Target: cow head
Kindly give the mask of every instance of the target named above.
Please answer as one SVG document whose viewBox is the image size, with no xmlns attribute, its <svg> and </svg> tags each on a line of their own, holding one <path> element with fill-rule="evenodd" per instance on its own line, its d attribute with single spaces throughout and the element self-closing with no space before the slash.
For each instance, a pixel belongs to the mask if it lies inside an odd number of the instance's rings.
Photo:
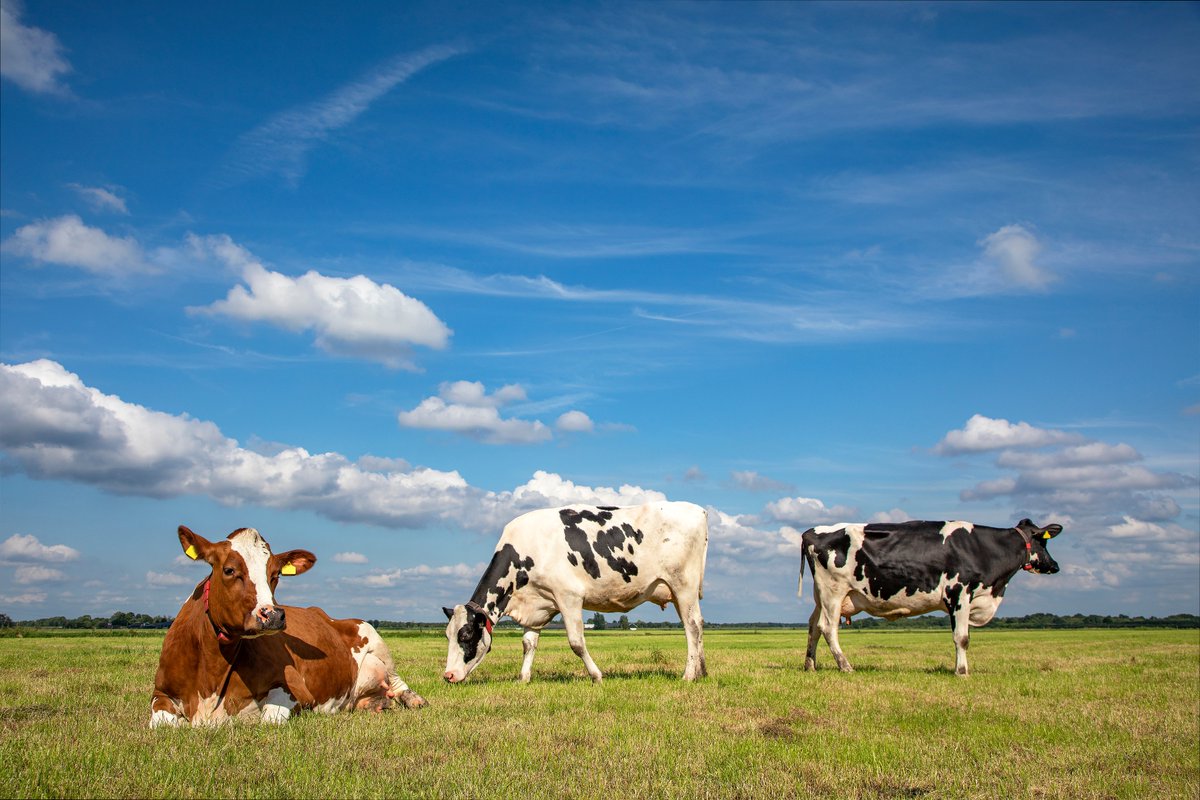
<svg viewBox="0 0 1200 800">
<path fill-rule="evenodd" d="M 1033 571 L 1044 574 L 1053 574 L 1059 572 L 1059 565 L 1050 555 L 1047 548 L 1048 541 L 1063 531 L 1062 525 L 1052 524 L 1045 527 L 1039 527 L 1028 519 L 1023 519 L 1015 527 L 1029 537 L 1031 545 L 1029 559 L 1029 564 Z"/>
<path fill-rule="evenodd" d="M 457 683 L 463 681 L 481 662 L 490 649 L 492 643 L 491 622 L 487 615 L 480 610 L 478 606 L 458 605 L 453 608 L 442 608 L 449 621 L 446 630 L 448 649 L 444 678 L 448 683 Z"/>
<path fill-rule="evenodd" d="M 281 632 L 286 624 L 284 610 L 275 604 L 273 593 L 281 575 L 295 575 L 305 572 L 315 564 L 316 557 L 306 550 L 295 550 L 273 555 L 268 544 L 254 528 L 241 528 L 234 531 L 223 541 L 211 542 L 184 526 L 178 528 L 179 539 L 185 553 L 190 559 L 207 562 L 213 568 L 208 587 L 208 614 L 219 633 L 231 638 L 249 638 Z"/>
</svg>

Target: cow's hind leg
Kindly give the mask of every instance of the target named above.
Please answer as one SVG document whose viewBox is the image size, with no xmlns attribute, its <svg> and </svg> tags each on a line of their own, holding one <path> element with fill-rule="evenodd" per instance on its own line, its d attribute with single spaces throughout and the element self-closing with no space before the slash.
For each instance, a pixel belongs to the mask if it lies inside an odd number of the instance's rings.
<svg viewBox="0 0 1200 800">
<path fill-rule="evenodd" d="M 821 634 L 819 623 L 821 614 L 821 609 L 819 603 L 814 608 L 809 619 L 807 645 L 805 661 L 805 671 L 814 671 L 816 668 L 816 654 L 817 648 Z"/>
<path fill-rule="evenodd" d="M 967 650 L 969 645 L 969 638 L 970 598 L 961 598 L 957 593 L 948 593 L 946 601 L 949 614 L 956 654 L 955 673 L 960 676 L 968 676 Z"/>
<path fill-rule="evenodd" d="M 706 666 L 703 648 L 703 622 L 697 591 L 682 592 L 682 596 L 673 592 L 673 602 L 684 628 L 687 641 L 688 655 L 683 679 L 688 681 L 707 676 Z"/>
<path fill-rule="evenodd" d="M 570 646 L 576 655 L 580 657 L 593 681 L 599 683 L 602 679 L 602 674 L 592 659 L 587 649 L 584 637 L 584 627 L 582 619 L 582 605 L 578 602 L 558 603 L 561 612 Z"/>
<path fill-rule="evenodd" d="M 540 637 L 540 631 L 532 628 L 526 628 L 522 640 L 523 652 L 524 656 L 519 678 L 522 683 L 526 683 L 530 681 L 533 662 L 535 657 L 538 644 Z"/>
<path fill-rule="evenodd" d="M 396 700 L 407 708 L 419 708 L 427 705 L 427 701 L 409 688 L 407 684 L 398 676 L 390 651 L 374 627 L 362 622 L 358 632 L 368 641 L 363 648 L 354 652 L 359 664 L 359 669 L 355 687 L 356 707 L 381 710 L 390 707 Z"/>
<path fill-rule="evenodd" d="M 839 639 L 840 612 L 843 596 L 827 590 L 821 594 L 819 605 L 820 609 L 819 622 L 820 629 L 826 640 L 839 670 L 852 673 L 853 669 L 841 650 Z"/>
</svg>

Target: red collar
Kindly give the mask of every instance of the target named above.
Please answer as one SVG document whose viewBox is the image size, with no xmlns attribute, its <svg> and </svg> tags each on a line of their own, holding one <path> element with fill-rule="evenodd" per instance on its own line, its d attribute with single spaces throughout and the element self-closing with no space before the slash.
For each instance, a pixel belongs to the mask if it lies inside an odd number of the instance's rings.
<svg viewBox="0 0 1200 800">
<path fill-rule="evenodd" d="M 226 633 L 213 621 L 209 612 L 209 596 L 211 579 L 205 581 L 202 597 L 205 613 L 220 643 L 227 643 L 232 641 L 232 638 Z"/>
</svg>

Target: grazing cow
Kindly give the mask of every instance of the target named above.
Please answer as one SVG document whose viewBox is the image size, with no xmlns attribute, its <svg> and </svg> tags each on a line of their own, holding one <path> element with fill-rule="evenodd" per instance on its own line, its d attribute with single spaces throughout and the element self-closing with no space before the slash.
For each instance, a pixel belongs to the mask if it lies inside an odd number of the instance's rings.
<svg viewBox="0 0 1200 800">
<path fill-rule="evenodd" d="M 534 511 L 518 517 L 505 527 L 490 563 L 468 603 L 443 609 L 449 620 L 446 631 L 449 644 L 444 679 L 451 683 L 462 682 L 491 649 L 493 624 L 506 614 L 525 629 L 520 681 L 529 681 L 540 632 L 556 614 L 561 613 L 571 648 L 580 657 L 593 681 L 600 682 L 603 676 L 586 649 L 581 611 L 626 612 L 649 600 L 663 608 L 673 602 L 684 626 L 688 648 L 685 681 L 706 675 L 702 637 L 701 597 L 708 536 L 706 510 L 686 502 L 656 502 L 638 506 L 622 507 L 578 505 Z"/>
<path fill-rule="evenodd" d="M 384 710 L 398 701 L 410 709 L 426 703 L 397 676 L 388 648 L 372 626 L 357 619 L 333 620 L 320 609 L 276 605 L 273 594 L 280 575 L 299 575 L 313 566 L 317 557 L 302 549 L 273 555 L 266 541 L 253 528 L 241 528 L 215 544 L 181 525 L 177 532 L 186 556 L 212 565 L 212 575 L 197 585 L 168 630 L 163 646 L 152 697 L 150 726 L 209 725 L 239 718 L 280 724 L 302 708 L 328 713 L 356 709 Z"/>
<path fill-rule="evenodd" d="M 809 529 L 802 535 L 802 558 L 798 594 L 802 594 L 805 560 L 814 577 L 815 607 L 809 621 L 805 669 L 814 670 L 818 637 L 823 634 L 838 666 L 845 673 L 853 670 L 838 644 L 839 616 L 847 618 L 860 611 L 891 620 L 942 610 L 949 615 L 956 651 L 956 674 L 966 675 L 969 626 L 982 626 L 992 619 L 1014 574 L 1022 569 L 1048 575 L 1060 570 L 1046 548 L 1047 541 L 1062 532 L 1061 524 L 1039 527 L 1026 518 L 1012 528 L 993 528 L 961 521 L 945 522 L 912 521 L 898 524 L 840 524 Z"/>
</svg>

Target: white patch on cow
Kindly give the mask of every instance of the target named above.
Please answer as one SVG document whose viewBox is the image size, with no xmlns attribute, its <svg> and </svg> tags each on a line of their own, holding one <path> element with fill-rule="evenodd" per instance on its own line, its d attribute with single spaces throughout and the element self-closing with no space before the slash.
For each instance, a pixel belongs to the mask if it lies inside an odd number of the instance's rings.
<svg viewBox="0 0 1200 800">
<path fill-rule="evenodd" d="M 969 619 L 972 626 L 983 626 L 992 619 L 1003 599 L 1002 597 L 994 597 L 992 593 L 993 587 L 982 587 L 977 589 L 970 602 L 970 610 Z"/>
<path fill-rule="evenodd" d="M 953 533 L 959 530 L 964 530 L 968 533 L 972 533 L 974 529 L 974 524 L 969 522 L 961 521 L 947 521 L 940 531 L 943 541 Z"/>
<path fill-rule="evenodd" d="M 272 553 L 267 544 L 258 531 L 252 528 L 245 528 L 230 539 L 232 549 L 242 557 L 246 565 L 248 579 L 255 588 L 256 596 L 255 609 L 265 606 L 274 606 L 274 600 L 267 572 L 268 563 Z"/>
<path fill-rule="evenodd" d="M 227 720 L 228 716 L 221 702 L 222 698 L 221 694 L 213 694 L 207 697 L 200 697 L 196 712 L 192 717 L 192 726 L 204 726 L 217 725 Z"/>
<path fill-rule="evenodd" d="M 150 722 L 150 729 L 161 727 L 180 727 L 188 724 L 185 718 L 171 712 L 159 709 L 153 712 Z"/>
<path fill-rule="evenodd" d="M 289 719 L 296 704 L 295 700 L 283 687 L 276 687 L 269 692 L 266 698 L 259 703 L 262 722 L 270 724 L 283 724 Z"/>
</svg>

